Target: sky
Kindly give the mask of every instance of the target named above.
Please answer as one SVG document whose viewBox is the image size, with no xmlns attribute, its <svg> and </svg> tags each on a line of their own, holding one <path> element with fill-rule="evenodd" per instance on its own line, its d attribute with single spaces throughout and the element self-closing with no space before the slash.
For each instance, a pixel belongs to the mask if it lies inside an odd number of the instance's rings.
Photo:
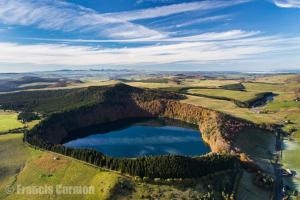
<svg viewBox="0 0 300 200">
<path fill-rule="evenodd" d="M 202 1 L 188 0 L 47 0 L 0 0 L 0 72 L 21 72 L 72 69 L 123 69 L 146 70 L 175 71 L 261 71 L 300 70 L 300 0 L 206 0 Z"/>
</svg>

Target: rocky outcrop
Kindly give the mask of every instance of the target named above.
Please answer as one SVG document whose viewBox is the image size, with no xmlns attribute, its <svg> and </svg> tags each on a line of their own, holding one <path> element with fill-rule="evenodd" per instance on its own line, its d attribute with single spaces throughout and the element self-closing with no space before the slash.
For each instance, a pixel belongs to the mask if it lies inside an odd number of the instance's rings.
<svg viewBox="0 0 300 200">
<path fill-rule="evenodd" d="M 172 100 L 156 100 L 158 101 L 144 102 L 138 102 L 138 106 L 151 113 L 155 116 L 176 119 L 190 123 L 198 125 L 203 138 L 205 142 L 209 144 L 213 152 L 227 152 L 236 151 L 231 141 L 234 135 L 246 127 L 250 127 L 254 124 L 233 117 L 219 112 L 198 106 L 182 103 Z"/>
</svg>

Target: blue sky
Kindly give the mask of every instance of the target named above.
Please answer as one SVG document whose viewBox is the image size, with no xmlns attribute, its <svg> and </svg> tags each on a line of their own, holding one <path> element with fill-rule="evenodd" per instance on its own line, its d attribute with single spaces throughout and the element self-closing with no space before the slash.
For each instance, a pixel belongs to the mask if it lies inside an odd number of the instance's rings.
<svg viewBox="0 0 300 200">
<path fill-rule="evenodd" d="M 16 72 L 67 69 L 79 69 L 102 68 L 149 70 L 166 70 L 231 71 L 262 71 L 296 69 L 300 69 L 300 0 L 213 0 L 199 1 L 187 0 L 183 1 L 173 0 L 71 0 L 67 1 L 57 0 L 0 0 L 0 72 Z"/>
</svg>

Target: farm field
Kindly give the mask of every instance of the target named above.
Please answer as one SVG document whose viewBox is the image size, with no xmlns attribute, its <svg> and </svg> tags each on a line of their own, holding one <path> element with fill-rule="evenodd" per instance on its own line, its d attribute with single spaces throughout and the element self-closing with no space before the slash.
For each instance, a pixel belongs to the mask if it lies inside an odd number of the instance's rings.
<svg viewBox="0 0 300 200">
<path fill-rule="evenodd" d="M 209 96 L 218 97 L 224 97 L 241 101 L 247 101 L 251 99 L 255 98 L 258 93 L 254 92 L 243 91 L 239 91 L 220 89 L 191 89 L 187 91 L 191 94 L 201 94 Z"/>
<path fill-rule="evenodd" d="M 281 117 L 279 117 L 275 116 L 271 117 L 271 114 L 257 114 L 257 111 L 252 109 L 245 108 L 241 108 L 236 105 L 232 102 L 223 100 L 219 100 L 206 97 L 199 97 L 195 96 L 187 95 L 188 99 L 182 100 L 182 102 L 195 105 L 206 107 L 211 109 L 220 111 L 231 115 L 249 120 L 258 123 L 275 123 L 278 121 L 280 121 Z"/>
<path fill-rule="evenodd" d="M 18 114 L 15 112 L 10 111 L 6 111 L 0 110 L 0 133 L 3 132 L 5 132 L 12 129 L 21 128 L 23 127 L 23 124 L 19 121 L 17 119 Z"/>
<path fill-rule="evenodd" d="M 225 85 L 237 83 L 239 83 L 239 81 L 237 80 L 206 80 L 188 79 L 184 79 L 179 83 L 172 81 L 172 77 L 171 77 L 169 82 L 165 83 L 166 82 L 158 83 L 144 82 L 140 82 L 137 80 L 132 81 L 128 82 L 125 82 L 126 84 L 137 87 L 152 88 L 159 88 L 178 87 L 219 87 Z"/>
</svg>

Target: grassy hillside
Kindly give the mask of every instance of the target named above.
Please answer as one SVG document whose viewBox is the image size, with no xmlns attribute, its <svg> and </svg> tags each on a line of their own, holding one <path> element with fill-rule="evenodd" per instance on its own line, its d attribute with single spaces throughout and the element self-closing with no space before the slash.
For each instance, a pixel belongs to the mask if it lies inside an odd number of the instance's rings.
<svg viewBox="0 0 300 200">
<path fill-rule="evenodd" d="M 100 170 L 86 165 L 78 161 L 63 157 L 58 160 L 53 159 L 56 155 L 49 153 L 36 150 L 24 145 L 22 141 L 23 134 L 9 134 L 0 136 L 0 155 L 1 159 L 0 168 L 1 171 L 0 176 L 0 199 L 11 199 L 15 200 L 22 199 L 100 199 L 108 199 L 111 194 L 111 189 L 113 189 L 117 182 L 119 175 L 114 173 Z M 49 195 L 24 195 L 12 194 L 8 195 L 4 189 L 9 186 L 15 189 L 17 185 L 28 186 L 58 185 L 60 184 L 70 186 L 85 185 L 89 186 L 91 185 L 95 187 L 95 194 L 86 196 L 78 195 L 57 196 Z"/>
<path fill-rule="evenodd" d="M 110 172 L 106 172 L 83 164 L 77 161 L 70 159 L 62 157 L 58 160 L 53 159 L 56 155 L 49 153 L 38 152 L 38 157 L 27 164 L 25 169 L 18 175 L 17 180 L 13 186 L 15 186 L 19 184 L 24 186 L 37 185 L 50 185 L 54 186 L 58 185 L 73 186 L 93 186 L 95 189 L 95 193 L 87 195 L 80 194 L 66 195 L 54 195 L 50 194 L 46 195 L 18 195 L 16 194 L 10 195 L 6 198 L 7 200 L 24 199 L 28 199 L 28 196 L 32 199 L 78 199 L 109 199 L 110 195 L 111 195 L 110 190 L 113 189 L 117 182 L 119 175 Z"/>
<path fill-rule="evenodd" d="M 25 165 L 27 160 L 31 155 L 31 150 L 27 148 L 23 145 L 22 139 L 23 135 L 21 134 L 10 134 L 8 135 L 0 135 L 0 156 L 1 160 L 0 165 L 0 191 L 3 191 L 5 188 L 5 186 L 15 181 L 15 176 L 22 170 Z M 0 199 L 3 194 L 3 193 L 4 192 L 0 193 Z"/>
<path fill-rule="evenodd" d="M 139 200 L 142 199 L 160 199 L 164 200 L 175 199 L 198 199 L 202 197 L 214 196 L 218 199 L 222 196 L 221 192 L 225 186 L 231 190 L 236 177 L 230 171 L 214 176 L 203 177 L 202 179 L 196 179 L 192 182 L 164 183 L 152 181 L 148 182 L 133 179 L 115 172 L 106 171 L 73 159 L 52 153 L 36 150 L 22 144 L 22 134 L 9 134 L 0 136 L 0 157 L 4 159 L 0 163 L 0 169 L 3 170 L 9 168 L 10 170 L 0 174 L 0 199 L 7 200 L 42 200 L 46 199 L 53 200 L 74 200 L 79 199 L 88 200 L 125 199 Z M 72 195 L 37 195 L 9 193 L 5 192 L 7 187 L 16 189 L 17 185 L 26 186 L 55 186 L 60 184 L 67 186 L 93 186 L 95 193 L 87 195 L 74 194 Z M 60 159 L 53 159 L 57 157 Z"/>
</svg>

